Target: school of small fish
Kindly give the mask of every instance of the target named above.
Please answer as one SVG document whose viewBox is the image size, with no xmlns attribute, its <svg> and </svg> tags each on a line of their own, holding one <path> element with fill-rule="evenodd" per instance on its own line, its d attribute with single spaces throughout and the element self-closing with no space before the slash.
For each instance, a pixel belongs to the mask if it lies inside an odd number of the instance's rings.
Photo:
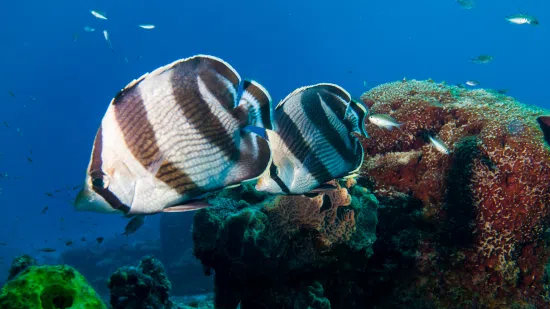
<svg viewBox="0 0 550 309">
<path fill-rule="evenodd" d="M 526 14 L 521 12 L 519 13 L 505 16 L 505 20 L 512 24 L 523 25 L 529 25 L 536 26 L 541 25 L 537 18 L 532 15 Z M 478 64 L 485 64 L 489 63 L 493 61 L 493 56 L 485 54 L 482 54 L 477 56 L 469 59 L 472 62 Z M 471 9 L 475 8 L 476 4 L 475 0 L 454 0 L 458 5 L 465 9 Z M 480 82 L 473 80 L 469 80 L 464 83 L 468 86 L 473 87 L 479 86 Z M 500 89 L 495 92 L 502 94 L 506 93 L 509 91 Z M 458 86 L 462 87 L 462 84 L 458 84 Z"/>
<path fill-rule="evenodd" d="M 107 20 L 108 20 L 106 13 L 96 10 L 90 10 L 91 15 L 97 19 L 106 21 Z M 105 29 L 102 31 L 104 39 L 107 43 L 112 51 L 115 52 L 115 50 L 111 41 L 109 33 L 107 29 Z M 150 30 L 151 30 L 156 28 L 157 27 L 153 24 L 140 24 L 137 26 L 143 29 Z M 84 29 L 85 32 L 95 32 L 95 28 L 89 26 L 85 26 Z M 73 38 L 75 42 L 78 36 L 74 36 Z"/>
</svg>

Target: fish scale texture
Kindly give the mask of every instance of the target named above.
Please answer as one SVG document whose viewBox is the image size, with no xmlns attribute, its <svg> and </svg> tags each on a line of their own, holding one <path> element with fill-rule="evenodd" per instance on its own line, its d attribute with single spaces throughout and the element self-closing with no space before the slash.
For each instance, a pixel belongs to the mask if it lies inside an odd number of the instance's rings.
<svg viewBox="0 0 550 309">
<path fill-rule="evenodd" d="M 522 104 L 510 97 L 485 90 L 468 90 L 431 81 L 404 81 L 378 86 L 363 95 L 362 100 L 374 114 L 389 114 L 403 124 L 400 130 L 389 131 L 367 123 L 370 139 L 361 139 L 367 154 L 361 173 L 371 183 L 374 194 L 387 206 L 385 212 L 391 219 L 403 215 L 403 207 L 413 207 L 406 224 L 396 230 L 393 219 L 379 226 L 379 231 L 387 235 L 385 246 L 399 252 L 404 244 L 408 253 L 401 252 L 400 258 L 412 260 L 415 268 L 414 276 L 401 279 L 409 285 L 406 291 L 432 303 L 436 307 L 476 305 L 488 308 L 511 308 L 513 302 L 523 308 L 532 303 L 547 309 L 549 299 L 548 278 L 545 274 L 550 252 L 544 236 L 550 212 L 550 149 L 537 120 L 539 116 L 550 115 L 550 111 Z M 438 152 L 426 138 L 430 135 L 439 137 L 452 152 L 449 156 Z"/>
<path fill-rule="evenodd" d="M 254 194 L 251 186 L 245 185 L 240 189 L 227 190 L 209 201 L 213 206 L 196 212 L 193 226 L 194 254 L 202 263 L 207 274 L 215 270 L 216 308 L 236 308 L 240 301 L 240 309 L 255 308 L 332 308 L 329 298 L 338 290 L 332 285 L 339 285 L 330 271 L 318 270 L 334 268 L 333 272 L 341 272 L 341 279 L 352 281 L 356 274 L 355 269 L 365 267 L 365 262 L 372 253 L 372 246 L 376 239 L 377 210 L 378 202 L 370 192 L 352 181 L 333 183 L 338 189 L 311 198 L 302 196 L 290 196 L 276 197 L 267 195 L 259 196 Z"/>
<path fill-rule="evenodd" d="M 104 309 L 107 308 L 96 293 L 89 285 L 83 276 L 71 267 L 62 265 L 58 266 L 29 266 L 3 287 L 0 296 L 0 308 L 5 309 Z"/>
</svg>

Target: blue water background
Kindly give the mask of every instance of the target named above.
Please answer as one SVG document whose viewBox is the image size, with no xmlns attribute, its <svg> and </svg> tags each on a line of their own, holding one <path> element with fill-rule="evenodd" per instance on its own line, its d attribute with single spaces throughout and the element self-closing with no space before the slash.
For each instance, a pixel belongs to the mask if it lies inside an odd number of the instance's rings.
<svg viewBox="0 0 550 309">
<path fill-rule="evenodd" d="M 342 85 L 356 97 L 378 84 L 408 78 L 463 83 L 470 78 L 480 81 L 483 88 L 510 88 L 510 95 L 525 103 L 549 107 L 548 81 L 550 46 L 550 3 L 546 1 L 480 1 L 474 10 L 464 10 L 452 0 L 410 1 L 215 1 L 211 0 L 191 1 L 106 1 L 4 1 L 0 32 L 0 121 L 10 123 L 10 128 L 0 125 L 0 171 L 18 179 L 0 179 L 0 243 L 0 278 L 4 278 L 9 263 L 14 255 L 28 253 L 53 261 L 68 239 L 78 244 L 81 237 L 92 239 L 102 236 L 108 239 L 123 231 L 126 221 L 119 216 L 75 212 L 69 201 L 77 191 L 66 190 L 83 182 L 95 133 L 111 98 L 131 80 L 164 64 L 199 53 L 217 55 L 232 64 L 243 77 L 256 79 L 269 90 L 276 103 L 296 87 L 321 82 L 332 82 Z M 536 15 L 542 24 L 537 27 L 509 24 L 503 17 L 521 11 Z M 158 216 L 149 218 L 144 228 L 127 240 L 158 238 Z M 485 65 L 473 64 L 468 59 L 480 54 L 494 55 L 494 62 Z M 102 35 L 103 28 L 109 31 L 115 52 L 111 52 Z M 107 12 L 108 20 L 95 19 L 90 13 L 91 9 Z M 36 248 L 54 247 L 59 251 L 51 254 L 38 254 Z M 153 30 L 143 30 L 136 25 L 149 22 L 158 26 Z M 95 33 L 84 32 L 84 25 L 96 28 Z M 49 207 L 47 214 L 40 214 L 45 205 Z M 63 189 L 52 197 L 45 195 Z"/>
</svg>

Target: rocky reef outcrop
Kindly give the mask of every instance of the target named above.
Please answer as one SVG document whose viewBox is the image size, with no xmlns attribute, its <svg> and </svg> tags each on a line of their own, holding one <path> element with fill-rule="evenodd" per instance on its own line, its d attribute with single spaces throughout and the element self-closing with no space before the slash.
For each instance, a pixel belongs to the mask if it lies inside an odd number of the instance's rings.
<svg viewBox="0 0 550 309">
<path fill-rule="evenodd" d="M 8 271 L 9 275 L 8 276 L 8 281 L 11 280 L 17 276 L 17 275 L 30 266 L 38 265 L 36 259 L 30 256 L 25 254 L 17 257 L 13 260 Z"/>
<path fill-rule="evenodd" d="M 84 277 L 71 267 L 63 265 L 49 266 L 50 265 L 38 266 L 23 263 L 27 266 L 14 277 L 4 286 L 0 292 L 0 308 L 7 309 L 31 308 L 36 309 L 85 309 L 89 308 L 100 309 L 105 309 L 107 308 L 95 291 L 91 288 Z M 23 259 L 29 261 L 28 257 Z"/>
<path fill-rule="evenodd" d="M 547 241 L 548 218 L 550 213 L 550 149 L 548 143 L 548 127 L 543 116 L 550 115 L 549 111 L 521 104 L 512 98 L 487 90 L 469 90 L 428 81 L 404 81 L 379 86 L 364 94 L 361 99 L 370 109 L 372 114 L 388 114 L 402 123 L 401 130 L 386 130 L 369 123 L 367 127 L 371 138 L 362 140 L 367 155 L 361 173 L 382 205 L 379 215 L 378 241 L 375 246 L 371 266 L 392 280 L 378 280 L 371 287 L 378 292 L 378 303 L 388 305 L 404 305 L 421 308 L 528 308 L 532 306 L 547 308 L 550 300 L 548 262 L 550 253 Z M 429 141 L 428 136 L 438 136 L 452 152 L 448 155 L 438 152 Z"/>
<path fill-rule="evenodd" d="M 378 202 L 369 191 L 351 181 L 335 183 L 337 189 L 311 198 L 303 196 L 270 196 L 255 193 L 251 187 L 245 185 L 240 188 L 226 191 L 210 201 L 214 206 L 199 211 L 195 214 L 193 230 L 195 256 L 201 261 L 207 274 L 215 273 L 215 308 L 235 309 L 240 304 L 240 309 L 255 308 L 352 308 L 356 302 L 365 303 L 366 299 L 361 300 L 361 290 L 355 282 L 367 266 L 365 262 L 372 253 L 372 246 L 375 240 Z"/>
<path fill-rule="evenodd" d="M 143 258 L 138 266 L 125 266 L 120 268 L 113 273 L 109 279 L 108 286 L 111 292 L 110 297 L 110 304 L 113 309 L 123 309 L 127 308 L 138 309 L 169 309 L 176 308 L 170 298 L 170 294 L 171 284 L 167 277 L 163 266 L 161 262 L 153 257 L 148 256 Z"/>
</svg>

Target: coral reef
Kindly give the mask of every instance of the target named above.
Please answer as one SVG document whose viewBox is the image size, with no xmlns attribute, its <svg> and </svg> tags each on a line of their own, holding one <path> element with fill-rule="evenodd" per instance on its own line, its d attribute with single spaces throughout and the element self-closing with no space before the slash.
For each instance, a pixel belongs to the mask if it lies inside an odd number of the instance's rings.
<svg viewBox="0 0 550 309">
<path fill-rule="evenodd" d="M 235 309 L 239 303 L 242 309 L 255 308 L 331 308 L 330 298 L 343 303 L 334 308 L 350 308 L 352 297 L 342 300 L 340 293 L 351 294 L 350 286 L 361 269 L 367 267 L 365 262 L 372 253 L 372 246 L 376 238 L 377 210 L 378 202 L 368 190 L 352 181 L 331 183 L 338 189 L 311 198 L 303 196 L 279 196 L 257 195 L 246 185 L 234 190 L 227 190 L 210 201 L 214 206 L 199 211 L 195 214 L 193 230 L 195 256 L 203 263 L 206 273 L 215 272 L 215 308 Z"/>
<path fill-rule="evenodd" d="M 75 269 L 67 266 L 29 266 L 4 286 L 0 294 L 0 308 L 7 309 L 25 309 L 29 308 L 38 309 L 101 309 L 106 307 L 95 292 L 88 284 L 84 277 L 78 273 Z"/>
<path fill-rule="evenodd" d="M 120 268 L 111 275 L 108 284 L 109 289 L 111 290 L 110 303 L 113 309 L 123 308 L 144 309 L 154 308 L 155 309 L 170 309 L 174 307 L 169 294 L 171 286 L 170 282 L 167 277 L 163 266 L 161 262 L 153 257 L 144 257 L 141 261 L 138 267 L 130 266 L 125 266 Z"/>
<path fill-rule="evenodd" d="M 375 114 L 389 114 L 403 124 L 400 130 L 386 130 L 368 123 L 367 128 L 372 139 L 361 139 L 367 154 L 361 173 L 384 208 L 380 210 L 379 241 L 375 246 L 372 266 L 379 269 L 394 279 L 392 284 L 375 284 L 386 289 L 379 294 L 398 302 L 407 302 L 411 308 L 416 300 L 435 307 L 510 308 L 513 302 L 521 308 L 531 305 L 547 306 L 548 291 L 544 289 L 545 268 L 550 252 L 542 235 L 548 226 L 550 191 L 550 149 L 548 145 L 546 116 L 550 112 L 536 107 L 523 105 L 509 97 L 484 90 L 468 90 L 431 81 L 404 81 L 378 86 L 362 96 L 363 101 Z M 438 137 L 452 150 L 450 155 L 441 154 L 428 142 L 429 135 Z M 382 265 L 395 265 L 388 269 Z"/>
<path fill-rule="evenodd" d="M 38 265 L 36 259 L 30 256 L 25 254 L 17 257 L 13 260 L 8 272 L 9 273 L 8 280 L 8 281 L 11 280 L 17 276 L 17 275 L 30 266 Z"/>
</svg>

